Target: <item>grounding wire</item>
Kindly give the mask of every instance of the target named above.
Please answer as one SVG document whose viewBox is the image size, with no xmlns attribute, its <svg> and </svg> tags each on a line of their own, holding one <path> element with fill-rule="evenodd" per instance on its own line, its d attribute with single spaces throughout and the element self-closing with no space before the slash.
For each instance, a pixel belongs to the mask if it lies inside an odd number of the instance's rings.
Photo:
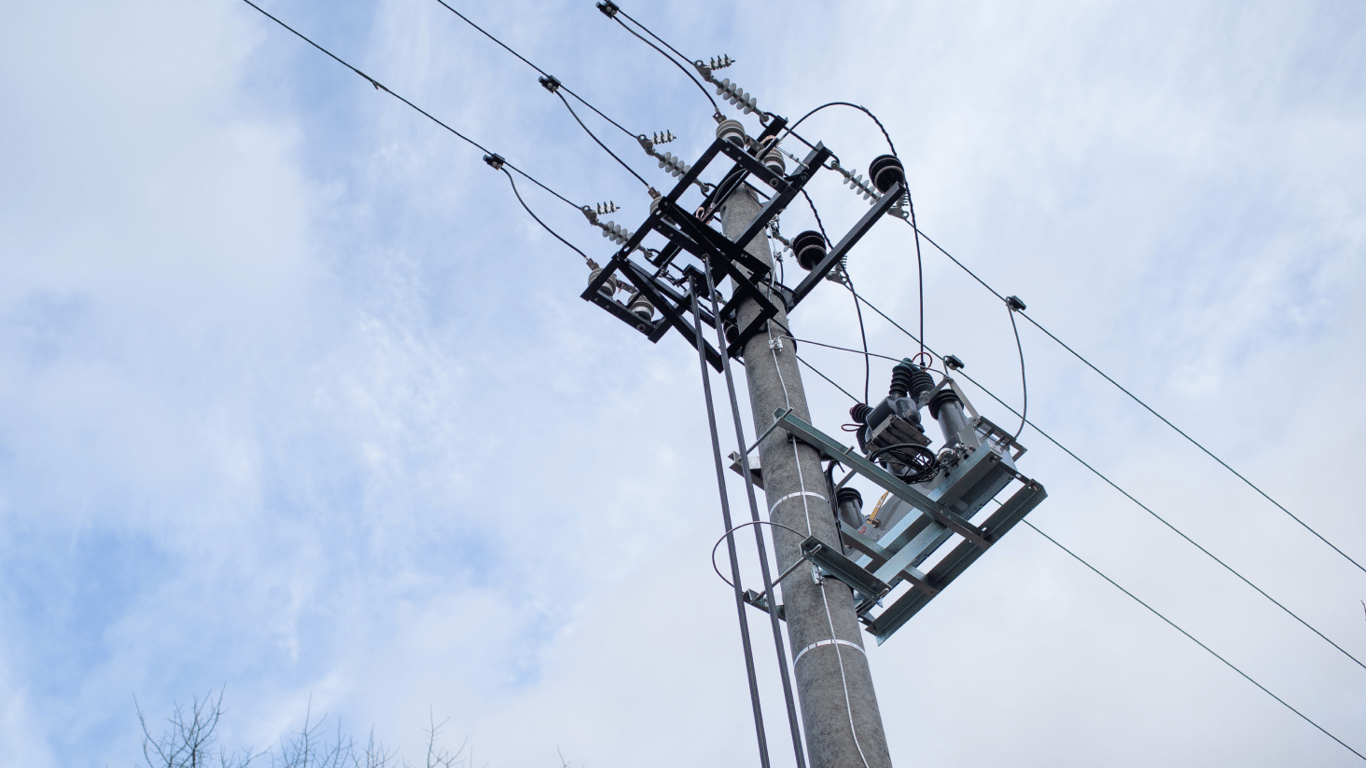
<svg viewBox="0 0 1366 768">
<path fill-rule="evenodd" d="M 1257 681 L 1161 613 L 1126 589 L 1026 519 L 1022 522 L 1096 574 L 1192 641 L 1251 683 L 1305 721 L 1360 758 L 1366 761 L 1366 756 L 1352 747 L 1282 699 Z"/>
<path fill-rule="evenodd" d="M 806 768 L 802 735 L 792 686 L 787 665 L 784 641 L 775 608 L 769 612 L 777 664 L 778 664 L 797 768 Z M 776 595 L 768 566 L 767 551 L 761 529 L 758 524 L 761 520 L 754 488 L 754 482 L 746 452 L 740 458 L 747 498 L 751 513 L 765 594 L 772 600 Z M 718 348 L 721 352 L 722 368 L 727 388 L 738 447 L 747 446 L 733 375 L 731 371 L 722 322 L 715 323 Z M 713 316 L 719 318 L 721 314 L 710 261 L 704 261 L 704 274 Z M 699 333 L 696 339 L 700 350 L 703 346 Z"/>
<path fill-rule="evenodd" d="M 488 154 L 494 153 L 480 144 L 379 82 L 257 5 L 251 0 L 241 0 L 262 14 L 367 81 L 376 89 L 384 91 L 467 143 Z M 577 210 L 583 208 L 504 159 L 503 164 L 536 185 Z"/>
<path fill-rule="evenodd" d="M 537 216 L 522 198 L 516 186 L 515 181 L 510 173 L 504 168 L 502 168 L 510 183 L 515 196 L 526 212 L 543 228 L 553 236 L 567 246 L 579 254 L 591 267 L 593 264 L 593 260 L 582 251 L 556 232 Z"/>
<path fill-rule="evenodd" d="M 443 0 L 435 0 L 476 30 L 482 34 L 545 77 L 554 77 L 547 72 L 461 13 Z M 632 133 L 624 127 L 566 86 L 561 82 L 559 88 L 564 90 L 595 113 L 632 138 L 637 138 L 637 134 Z M 557 77 L 555 82 L 559 82 Z"/>
<path fill-rule="evenodd" d="M 1032 427 L 1043 437 L 1151 516 L 1272 603 L 1359 666 L 1366 668 L 1366 664 L 1324 634 L 1293 611 L 1270 595 L 1231 566 L 1182 531 L 1057 440 L 1008 404 L 993 392 L 961 370 L 956 374 L 975 386 L 1013 414 L 1021 417 L 1022 421 Z M 872 309 L 914 340 L 914 336 L 861 296 L 859 298 Z"/>
<path fill-rule="evenodd" d="M 625 17 L 672 50 L 674 49 L 624 12 L 617 8 L 614 12 L 608 15 L 624 29 L 654 49 L 672 63 L 681 71 L 696 85 L 711 104 L 716 115 L 721 115 L 720 108 L 707 90 L 686 67 L 682 66 L 677 60 L 621 21 L 617 14 Z M 679 54 L 680 58 L 687 59 Z M 602 9 L 602 3 L 598 7 Z"/>
<path fill-rule="evenodd" d="M 1327 539 L 1317 531 L 1203 445 L 1143 401 L 1057 337 L 1033 318 L 1022 312 L 1021 314 L 1050 338 L 1110 383 L 1235 476 L 1359 569 L 1366 573 L 1366 568 Z"/>
<path fill-rule="evenodd" d="M 585 125 L 562 94 L 555 92 L 574 119 L 593 140 L 601 148 L 633 176 L 648 188 L 652 188 L 650 184 L 607 146 Z"/>
<path fill-rule="evenodd" d="M 694 280 L 690 291 L 695 325 L 694 332 L 699 359 L 704 397 L 708 420 L 724 526 L 726 531 L 722 538 L 727 541 L 729 561 L 733 582 L 722 577 L 732 588 L 735 596 L 737 612 L 760 759 L 762 768 L 769 768 L 770 762 L 753 651 L 741 582 L 737 550 L 732 534 L 735 529 L 730 510 L 718 429 L 712 393 L 705 345 L 702 341 L 702 316 L 700 306 L 698 281 Z M 715 552 L 720 542 L 712 550 L 712 567 L 721 575 L 715 561 Z"/>
</svg>

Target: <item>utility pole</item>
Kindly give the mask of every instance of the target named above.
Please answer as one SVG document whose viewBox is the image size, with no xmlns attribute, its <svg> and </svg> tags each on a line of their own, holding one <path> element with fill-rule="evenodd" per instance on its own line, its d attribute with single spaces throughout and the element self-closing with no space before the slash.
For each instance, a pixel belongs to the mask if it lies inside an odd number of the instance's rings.
<svg viewBox="0 0 1366 768">
<path fill-rule="evenodd" d="M 832 577 L 820 578 L 814 565 L 797 571 L 782 581 L 781 590 L 808 753 L 811 768 L 890 768 L 891 760 L 850 586 Z M 797 442 L 782 430 L 774 430 L 759 444 L 760 462 L 780 572 L 801 561 L 800 542 L 809 534 L 839 550 L 840 541 L 818 452 L 808 444 Z M 795 352 L 795 343 L 778 324 L 790 328 L 781 295 L 766 288 L 779 311 L 766 332 L 757 334 L 744 345 L 743 356 L 755 428 L 761 432 L 773 423 L 775 410 L 791 408 L 795 417 L 811 422 Z M 758 215 L 761 206 L 747 185 L 742 185 L 722 204 L 721 213 L 723 234 L 734 242 Z M 766 237 L 760 236 L 743 245 L 744 250 L 771 268 L 774 260 Z M 750 299 L 738 307 L 739 327 L 745 327 L 760 313 L 757 303 Z M 785 528 L 803 532 L 802 537 Z"/>
</svg>

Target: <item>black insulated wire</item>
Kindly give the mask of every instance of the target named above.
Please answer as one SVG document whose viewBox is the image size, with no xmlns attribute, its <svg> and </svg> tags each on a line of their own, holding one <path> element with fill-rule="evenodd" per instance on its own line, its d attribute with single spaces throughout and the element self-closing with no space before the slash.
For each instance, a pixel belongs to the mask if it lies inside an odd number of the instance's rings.
<svg viewBox="0 0 1366 768">
<path fill-rule="evenodd" d="M 762 768 L 769 768 L 770 761 L 752 646 L 748 625 L 746 603 L 740 577 L 737 549 L 732 533 L 734 527 L 729 505 L 729 495 L 726 489 L 725 466 L 723 462 L 706 353 L 707 346 L 703 339 L 703 325 L 699 299 L 700 281 L 695 280 L 691 290 L 694 321 L 694 339 L 698 351 L 704 397 L 708 420 L 729 559 L 745 664 L 761 764 Z M 770 607 L 772 613 L 777 609 Z"/>
<path fill-rule="evenodd" d="M 544 70 L 464 15 L 443 0 L 436 0 L 443 6 L 470 26 L 542 75 L 548 77 L 553 77 Z M 637 134 L 632 133 L 609 116 L 599 110 L 592 104 L 561 83 L 560 88 L 595 113 L 627 135 L 636 138 Z"/>
<path fill-rule="evenodd" d="M 1056 447 L 1170 530 L 1312 632 L 1359 666 L 1366 668 L 1364 663 L 1286 606 L 1274 598 L 1231 566 L 1182 531 L 1046 432 L 1033 422 L 1029 421 L 1001 398 L 960 369 L 954 374 L 972 384 L 1007 410 L 1021 419 Z M 909 332 L 860 296 L 862 301 L 903 333 L 914 339 Z"/>
<path fill-rule="evenodd" d="M 1359 569 L 1366 573 L 1366 568 L 1285 507 L 1246 477 L 1233 468 L 1207 448 L 1112 378 L 1053 334 L 1046 328 L 1022 311 L 1021 315 L 1055 342 L 1189 442 L 1207 455 L 1317 538 Z"/>
<path fill-rule="evenodd" d="M 559 98 L 574 119 L 595 143 L 648 189 L 652 188 L 650 184 L 624 161 L 601 141 L 582 121 L 557 87 L 554 92 Z"/>
<path fill-rule="evenodd" d="M 507 177 L 512 187 L 515 197 L 529 215 L 543 228 L 554 237 L 577 253 L 591 266 L 593 261 L 582 251 L 556 232 L 537 216 L 521 197 L 514 180 L 511 174 L 504 168 L 499 168 Z"/>
<path fill-rule="evenodd" d="M 805 768 L 804 750 L 794 694 L 788 668 L 784 642 L 775 605 L 771 603 L 768 611 L 796 761 L 798 768 Z M 765 594 L 771 601 L 776 599 L 768 563 L 767 550 L 761 528 L 761 520 L 747 453 L 740 460 L 753 525 Z M 716 322 L 717 349 L 721 352 L 722 369 L 727 388 L 737 442 L 740 449 L 747 445 L 733 375 L 731 371 L 723 323 Z M 721 318 L 721 310 L 710 261 L 704 261 L 704 274 L 713 317 Z M 696 338 L 699 348 L 705 347 L 699 334 Z"/>
<path fill-rule="evenodd" d="M 710 103 L 716 116 L 721 114 L 719 107 L 704 85 L 684 66 L 654 43 L 647 39 L 627 25 L 617 16 L 619 15 L 629 19 L 643 30 L 672 50 L 674 49 L 647 29 L 618 8 L 609 18 L 617 22 L 624 29 L 648 45 L 679 69 L 692 82 L 697 86 Z M 680 58 L 689 61 L 684 57 L 678 54 Z"/>
<path fill-rule="evenodd" d="M 1020 413 L 1021 423 L 1012 439 L 1013 442 L 1017 442 L 1027 423 L 1028 403 L 1028 395 L 1024 353 L 1015 317 L 1016 310 L 1013 305 L 1007 304 L 1019 356 L 1022 393 L 1022 408 Z"/>
<path fill-rule="evenodd" d="M 1309 724 L 1361 759 L 1366 760 L 1366 756 L 1359 752 L 1275 694 L 1161 613 L 1126 589 L 1056 540 L 1041 530 L 1027 519 L 1022 522 L 1076 560 L 1196 644 Z"/>
<path fill-rule="evenodd" d="M 1107 374 L 1022 310 L 1022 315 L 1032 324 L 1060 346 L 1115 387 L 1221 466 L 1362 572 L 1366 574 L 1366 567 L 1344 551 L 1233 467 Z M 917 228 L 916 233 L 988 291 L 1002 301 L 1009 300 L 964 264 L 936 242 Z"/>
<path fill-rule="evenodd" d="M 434 116 L 412 102 L 390 89 L 322 46 L 249 0 L 242 1 L 293 34 L 367 81 L 376 89 L 389 94 L 442 128 L 474 147 L 487 154 L 493 154 L 490 150 Z M 581 210 L 581 207 L 511 163 L 503 159 L 503 164 L 539 187 L 577 210 Z"/>
<path fill-rule="evenodd" d="M 828 376 L 812 365 L 799 355 L 794 355 L 797 360 L 848 397 L 855 403 L 861 402 L 857 397 L 846 390 Z"/>
</svg>

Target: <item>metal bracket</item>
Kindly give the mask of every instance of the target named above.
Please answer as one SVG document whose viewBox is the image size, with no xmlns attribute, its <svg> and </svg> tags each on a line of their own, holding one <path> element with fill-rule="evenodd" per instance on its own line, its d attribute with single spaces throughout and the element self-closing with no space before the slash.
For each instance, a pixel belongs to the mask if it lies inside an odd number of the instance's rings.
<svg viewBox="0 0 1366 768">
<path fill-rule="evenodd" d="M 846 447 L 793 415 L 789 409 L 778 409 L 774 414 L 776 427 L 846 464 L 852 470 L 840 485 L 856 474 L 874 482 L 911 507 L 913 513 L 900 518 L 878 538 L 841 526 L 841 542 L 856 554 L 853 558 L 811 536 L 801 544 L 802 556 L 847 585 L 862 597 L 857 609 L 860 619 L 881 645 L 1047 496 L 1041 484 L 1019 475 L 1006 456 L 984 445 L 957 466 L 928 494 L 905 483 L 867 459 L 853 447 Z M 1014 479 L 1024 485 L 982 523 L 974 525 L 969 519 L 980 511 L 987 498 L 995 495 Z M 960 541 L 927 571 L 920 570 L 921 564 L 956 534 Z M 910 587 L 876 615 L 872 611 L 902 583 Z"/>
</svg>

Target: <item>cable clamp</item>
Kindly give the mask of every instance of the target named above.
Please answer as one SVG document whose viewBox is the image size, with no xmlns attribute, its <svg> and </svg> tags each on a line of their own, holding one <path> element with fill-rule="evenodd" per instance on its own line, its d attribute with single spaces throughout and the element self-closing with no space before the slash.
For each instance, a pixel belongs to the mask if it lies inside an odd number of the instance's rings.
<svg viewBox="0 0 1366 768">
<path fill-rule="evenodd" d="M 603 14 L 609 18 L 615 18 L 616 14 L 620 9 L 617 5 L 609 0 L 603 0 L 602 2 L 598 2 L 596 6 Z"/>
<path fill-rule="evenodd" d="M 951 354 L 941 358 L 946 368 L 956 371 L 961 370 L 966 366 L 957 356 Z"/>
<path fill-rule="evenodd" d="M 1013 295 L 1006 298 L 1006 304 L 1011 311 L 1024 311 L 1026 307 L 1025 303 L 1016 296 Z"/>
<path fill-rule="evenodd" d="M 769 340 L 769 348 L 774 351 L 779 351 L 779 352 L 783 350 L 783 342 L 781 338 L 777 338 Z"/>
<path fill-rule="evenodd" d="M 483 159 L 485 163 L 495 170 L 502 170 L 505 164 L 505 159 L 496 153 L 484 155 Z"/>
<path fill-rule="evenodd" d="M 561 85 L 557 78 L 549 75 L 545 75 L 537 79 L 538 81 L 546 90 L 553 94 L 557 92 Z"/>
</svg>

